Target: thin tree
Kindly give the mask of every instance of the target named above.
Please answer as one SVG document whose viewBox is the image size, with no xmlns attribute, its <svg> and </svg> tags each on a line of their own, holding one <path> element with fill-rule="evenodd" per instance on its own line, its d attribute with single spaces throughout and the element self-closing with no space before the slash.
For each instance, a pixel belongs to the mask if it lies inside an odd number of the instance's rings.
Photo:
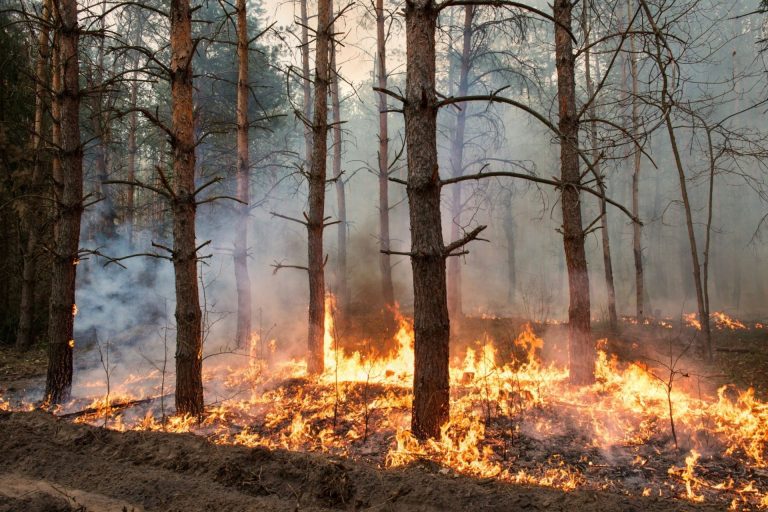
<svg viewBox="0 0 768 512">
<path fill-rule="evenodd" d="M 604 179 L 600 171 L 600 158 L 598 146 L 597 123 L 598 116 L 595 101 L 591 101 L 587 110 L 590 118 L 589 127 L 589 137 L 592 148 L 592 158 L 594 163 L 592 170 L 599 188 L 603 196 L 600 200 L 601 234 L 601 241 L 603 257 L 604 275 L 608 300 L 609 327 L 613 333 L 618 331 L 618 320 L 616 304 L 616 297 L 610 243 L 607 208 L 605 197 L 606 188 Z M 590 47 L 591 26 L 590 13 L 592 6 L 592 1 L 585 1 L 582 10 L 582 29 L 585 35 L 584 49 L 585 69 L 585 79 L 588 97 L 592 99 L 595 95 L 595 88 L 592 76 L 592 57 Z M 632 213 L 637 217 L 637 212 Z"/>
<path fill-rule="evenodd" d="M 33 156 L 33 165 L 30 180 L 32 195 L 38 195 L 43 184 L 47 168 L 43 159 L 44 123 L 44 110 L 49 97 L 48 72 L 50 65 L 50 40 L 51 0 L 45 0 L 42 7 L 40 31 L 38 37 L 37 61 L 35 71 L 35 100 L 34 123 L 30 140 L 30 150 Z M 16 349 L 27 350 L 32 344 L 32 322 L 34 310 L 35 276 L 39 256 L 40 218 L 39 210 L 33 205 L 31 200 L 25 204 L 21 217 L 21 228 L 27 238 L 23 248 L 23 260 L 19 317 L 16 339 Z"/>
<path fill-rule="evenodd" d="M 678 175 L 688 237 L 697 302 L 699 320 L 704 338 L 704 345 L 709 359 L 712 358 L 711 330 L 700 263 L 692 211 L 691 201 L 689 196 L 686 176 L 672 114 L 676 102 L 673 96 L 672 74 L 676 73 L 676 62 L 674 58 L 674 54 L 647 3 L 643 0 L 639 0 L 641 6 L 651 27 L 655 43 L 648 53 L 658 69 L 659 77 L 661 81 L 658 104 L 667 133 L 673 156 L 674 164 Z"/>
<path fill-rule="evenodd" d="M 459 66 L 458 97 L 467 97 L 469 86 L 469 76 L 471 61 L 475 6 L 467 4 L 464 8 L 464 20 L 462 34 L 462 43 Z M 464 171 L 464 161 L 465 133 L 467 121 L 467 104 L 458 104 L 458 112 L 456 117 L 450 152 L 450 165 L 452 177 L 456 178 L 462 175 Z M 448 306 L 450 315 L 456 321 L 462 314 L 462 295 L 460 258 L 452 258 L 448 261 L 447 280 Z M 462 204 L 461 184 L 457 184 L 452 188 L 451 207 L 451 239 L 457 239 L 460 235 L 461 216 Z"/>
<path fill-rule="evenodd" d="M 380 249 L 379 264 L 381 276 L 381 286 L 384 303 L 390 305 L 394 304 L 394 289 L 392 277 L 392 271 L 389 251 L 390 247 L 389 198 L 389 161 L 388 157 L 389 145 L 388 122 L 388 105 L 387 96 L 384 91 L 387 87 L 386 40 L 384 0 L 376 0 L 377 54 L 377 83 L 379 90 L 378 96 L 379 118 L 378 176 L 379 192 L 379 245 Z"/>
<path fill-rule="evenodd" d="M 236 338 L 236 347 L 243 347 L 248 343 L 251 331 L 251 307 L 252 302 L 251 285 L 247 262 L 248 254 L 249 187 L 248 106 L 249 101 L 248 72 L 249 50 L 246 4 L 246 0 L 237 0 L 236 6 L 237 22 L 237 46 L 238 70 L 236 120 L 237 126 L 237 197 L 241 203 L 236 204 L 237 218 L 233 255 L 238 304 Z"/>
<path fill-rule="evenodd" d="M 644 298 L 645 288 L 643 270 L 641 238 L 642 232 L 642 224 L 636 221 L 633 225 L 633 250 L 635 274 L 636 310 L 636 315 L 638 322 L 642 322 L 644 317 Z M 629 59 L 630 67 L 630 75 L 632 83 L 631 120 L 632 124 L 631 135 L 634 139 L 638 138 L 640 131 L 639 102 L 639 86 L 636 51 L 635 33 L 631 33 L 629 37 L 630 49 Z M 641 151 L 635 150 L 633 158 L 632 191 L 632 214 L 639 219 L 639 185 L 641 165 Z M 627 11 L 628 19 L 632 19 L 632 0 L 627 0 Z"/>
<path fill-rule="evenodd" d="M 305 150 L 305 165 L 309 167 L 312 157 L 312 128 L 310 124 L 312 117 L 312 84 L 310 76 L 310 56 L 309 33 L 309 22 L 307 6 L 307 0 L 299 0 L 300 6 L 300 15 L 299 22 L 301 29 L 301 45 L 300 49 L 302 65 L 302 75 L 301 79 L 303 94 L 303 111 Z"/>
<path fill-rule="evenodd" d="M 338 217 L 336 275 L 337 311 L 343 320 L 346 315 L 350 302 L 347 266 L 347 224 L 345 183 L 342 173 L 342 137 L 339 86 L 339 74 L 337 64 L 337 42 L 332 38 L 330 45 L 330 71 L 331 75 L 330 94 L 332 109 L 332 163 L 333 179 L 335 184 L 337 203 L 337 219 Z M 334 25 L 331 22 L 330 33 L 335 34 Z M 333 11 L 330 16 L 335 19 Z"/>
<path fill-rule="evenodd" d="M 53 72 L 59 75 L 54 84 L 58 114 L 57 120 L 60 125 L 60 166 L 54 166 L 54 192 L 56 215 L 52 253 L 51 282 L 48 341 L 48 365 L 44 400 L 50 404 L 58 404 L 68 399 L 71 391 L 73 365 L 75 300 L 76 270 L 78 262 L 80 229 L 83 206 L 83 185 L 82 166 L 83 152 L 80 136 L 79 112 L 80 108 L 79 65 L 78 47 L 80 30 L 78 26 L 77 0 L 59 0 L 57 8 L 57 62 Z"/>
</svg>

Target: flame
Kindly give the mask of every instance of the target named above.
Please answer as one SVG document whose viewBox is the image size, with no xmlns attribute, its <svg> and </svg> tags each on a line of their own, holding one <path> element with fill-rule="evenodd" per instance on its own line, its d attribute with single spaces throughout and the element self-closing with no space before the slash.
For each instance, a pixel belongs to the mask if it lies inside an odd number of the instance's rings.
<svg viewBox="0 0 768 512">
<path fill-rule="evenodd" d="M 78 420 L 98 423 L 111 416 L 109 428 L 200 433 L 215 443 L 315 451 L 370 459 L 389 467 L 400 467 L 425 458 L 439 464 L 444 472 L 571 490 L 588 485 L 599 489 L 609 484 L 590 475 L 592 460 L 570 461 L 574 457 L 552 452 L 524 466 L 507 449 L 520 436 L 539 441 L 573 431 L 583 434 L 583 455 L 620 448 L 631 454 L 626 463 L 638 471 L 658 462 L 657 453 L 674 453 L 671 443 L 670 404 L 677 433 L 688 454 L 683 462 L 670 454 L 668 478 L 685 485 L 685 492 L 672 485 L 674 494 L 698 502 L 718 493 L 727 496 L 729 504 L 768 507 L 768 488 L 761 482 L 710 481 L 703 468 L 712 458 L 700 454 L 730 457 L 751 471 L 768 469 L 768 404 L 758 399 L 753 390 L 740 391 L 725 385 L 711 398 L 686 391 L 681 383 L 667 388 L 668 371 L 638 363 L 623 363 L 606 352 L 605 343 L 599 343 L 595 385 L 578 388 L 569 385 L 567 369 L 541 360 L 544 342 L 530 323 L 522 326 L 512 342 L 500 345 L 485 336 L 452 357 L 450 371 L 452 395 L 450 421 L 441 428 L 441 438 L 420 442 L 409 431 L 414 354 L 412 321 L 394 309 L 398 328 L 390 342 L 391 352 L 375 356 L 365 350 L 374 342 L 354 339 L 357 350 L 344 351 L 344 337 L 337 332 L 334 299 L 326 301 L 326 330 L 324 334 L 325 372 L 318 378 L 307 378 L 305 361 L 277 361 L 279 341 L 251 336 L 245 357 L 235 363 L 206 366 L 205 382 L 223 385 L 227 398 L 208 408 L 202 422 L 187 416 L 165 416 L 156 405 L 132 416 L 119 405 L 132 398 L 124 392 L 149 379 L 159 380 L 159 373 L 126 377 L 120 390 L 89 405 L 97 411 Z M 636 494 L 661 496 L 671 485 L 654 481 L 637 488 Z M 714 325 L 745 325 L 728 317 L 713 314 Z M 11 408 L 0 396 L 0 410 Z M 664 320 L 649 324 L 667 328 Z M 654 451 L 639 452 L 639 448 L 651 446 Z"/>
<path fill-rule="evenodd" d="M 671 475 L 679 475 L 685 483 L 686 493 L 687 500 L 688 499 L 695 502 L 704 502 L 704 496 L 696 493 L 696 489 L 702 485 L 695 475 L 695 466 L 701 455 L 693 448 L 685 459 L 685 468 L 680 468 L 672 467 L 667 471 Z"/>
<path fill-rule="evenodd" d="M 743 330 L 747 329 L 746 325 L 740 321 L 733 318 L 723 312 L 714 312 L 709 316 L 714 320 L 715 326 L 719 329 Z"/>
<path fill-rule="evenodd" d="M 714 312 L 710 314 L 710 319 L 714 324 L 715 327 L 720 330 L 745 330 L 749 328 L 742 322 L 730 316 L 724 312 Z M 688 313 L 683 315 L 684 322 L 690 327 L 692 327 L 697 330 L 701 330 L 701 324 L 696 313 Z M 758 329 L 761 328 L 762 324 L 757 323 L 754 328 Z"/>
</svg>

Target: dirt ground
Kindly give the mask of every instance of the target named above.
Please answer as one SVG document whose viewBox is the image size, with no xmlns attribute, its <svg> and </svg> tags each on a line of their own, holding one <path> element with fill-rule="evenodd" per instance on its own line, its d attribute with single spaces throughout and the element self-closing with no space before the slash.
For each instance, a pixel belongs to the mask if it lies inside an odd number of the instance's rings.
<svg viewBox="0 0 768 512">
<path fill-rule="evenodd" d="M 667 499 L 631 497 L 592 491 L 564 492 L 547 488 L 504 484 L 455 476 L 429 464 L 395 470 L 383 470 L 369 465 L 317 455 L 214 445 L 195 435 L 135 431 L 123 433 L 70 423 L 42 412 L 16 413 L 2 412 L 0 421 L 0 511 L 215 511 L 316 511 L 339 510 L 402 511 L 497 511 L 520 510 L 577 511 L 631 511 L 716 510 L 720 508 Z"/>
</svg>

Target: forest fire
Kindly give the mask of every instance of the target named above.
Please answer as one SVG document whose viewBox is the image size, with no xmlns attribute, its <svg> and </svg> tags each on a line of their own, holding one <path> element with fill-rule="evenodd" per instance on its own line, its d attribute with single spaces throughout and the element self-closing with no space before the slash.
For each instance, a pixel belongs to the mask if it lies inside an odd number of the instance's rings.
<svg viewBox="0 0 768 512">
<path fill-rule="evenodd" d="M 0 101 L 0 283 L 0 454 L 0 510 L 484 510 L 768 510 L 768 275 L 763 276 L 768 258 L 768 126 L 765 109 L 768 1 L 660 0 L 522 2 L 426 0 L 256 2 L 7 0 L 0 10 Z"/>
<path fill-rule="evenodd" d="M 429 464 L 441 468 L 439 472 L 571 490 L 579 488 L 616 490 L 640 496 L 666 496 L 698 502 L 728 503 L 733 509 L 768 506 L 768 404 L 757 399 L 753 391 L 722 387 L 712 396 L 702 391 L 702 380 L 680 368 L 620 362 L 601 347 L 596 368 L 597 384 L 582 388 L 569 387 L 566 370 L 540 358 L 544 343 L 531 324 L 522 325 L 512 343 L 502 347 L 487 337 L 453 358 L 451 369 L 452 401 L 451 420 L 443 426 L 441 438 L 420 443 L 409 430 L 413 352 L 413 330 L 409 318 L 394 310 L 398 328 L 390 342 L 397 349 L 379 358 L 357 352 L 347 353 L 336 343 L 333 299 L 329 299 L 325 337 L 326 372 L 317 380 L 307 379 L 305 362 L 293 360 L 269 365 L 265 360 L 249 357 L 247 365 L 213 364 L 204 374 L 208 386 L 223 381 L 225 398 L 209 406 L 201 422 L 189 416 L 164 416 L 156 400 L 115 394 L 92 401 L 75 420 L 122 430 L 157 430 L 173 432 L 195 432 L 218 444 L 320 452 L 366 460 L 388 467 Z M 249 352 L 255 353 L 259 340 L 254 336 Z M 130 377 L 131 387 L 141 383 L 140 378 Z"/>
</svg>

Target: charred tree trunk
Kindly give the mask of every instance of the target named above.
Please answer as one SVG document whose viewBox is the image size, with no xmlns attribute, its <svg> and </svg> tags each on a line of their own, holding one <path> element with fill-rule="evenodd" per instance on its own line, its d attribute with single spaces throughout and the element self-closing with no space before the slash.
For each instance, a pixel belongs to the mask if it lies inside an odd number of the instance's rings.
<svg viewBox="0 0 768 512">
<path fill-rule="evenodd" d="M 563 237 L 569 284 L 569 336 L 570 380 L 573 385 L 591 384 L 594 380 L 595 345 L 591 340 L 589 278 L 584 243 L 585 235 L 583 230 L 579 187 L 581 178 L 579 167 L 578 138 L 579 124 L 576 112 L 576 99 L 574 65 L 575 59 L 572 48 L 571 32 L 572 20 L 572 0 L 555 0 L 554 4 L 556 65 L 558 81 L 559 120 L 558 127 L 561 134 L 561 162 Z"/>
<path fill-rule="evenodd" d="M 45 401 L 50 404 L 60 403 L 68 399 L 71 389 L 73 364 L 75 300 L 76 268 L 78 261 L 80 227 L 83 208 L 82 149 L 80 137 L 79 110 L 80 105 L 78 48 L 79 32 L 76 0 L 58 0 L 58 64 L 53 71 L 60 74 L 60 86 L 55 89 L 60 108 L 58 120 L 60 124 L 60 166 L 55 166 L 54 183 L 54 194 L 57 212 L 54 233 L 53 260 L 51 271 L 51 285 L 48 338 L 49 345 L 45 395 Z"/>
<path fill-rule="evenodd" d="M 442 234 L 440 206 L 440 181 L 438 167 L 436 141 L 435 34 L 438 11 L 433 0 L 408 0 L 405 7 L 407 52 L 406 95 L 404 107 L 408 171 L 407 189 L 410 213 L 411 241 L 411 262 L 413 270 L 415 354 L 412 425 L 413 434 L 420 439 L 440 437 L 440 427 L 449 420 L 449 347 L 450 325 L 447 305 L 446 282 L 446 266 Z"/>
<path fill-rule="evenodd" d="M 173 261 L 175 276 L 177 337 L 176 356 L 176 386 L 175 397 L 177 414 L 200 416 L 204 410 L 202 376 L 202 349 L 201 312 L 199 300 L 195 224 L 196 211 L 195 186 L 195 145 L 193 107 L 193 75 L 191 62 L 194 50 L 191 34 L 191 16 L 189 0 L 171 0 L 170 9 L 171 44 L 172 141 L 173 161 L 173 196 L 171 201 L 173 216 Z"/>
<path fill-rule="evenodd" d="M 591 71 L 592 61 L 590 47 L 591 24 L 588 11 L 592 4 L 591 1 L 584 4 L 582 12 L 582 23 L 585 36 L 585 48 L 584 52 L 585 62 L 585 78 L 587 89 L 587 93 L 591 101 L 589 109 L 589 116 L 592 120 L 589 125 L 589 133 L 593 158 L 593 173 L 602 196 L 600 200 L 601 236 L 605 281 L 608 300 L 609 329 L 614 333 L 618 331 L 618 321 L 616 303 L 616 298 L 610 242 L 607 208 L 607 203 L 605 199 L 606 189 L 604 178 L 601 174 L 599 162 L 600 156 L 598 148 L 597 125 L 597 111 L 593 97 L 595 92 Z"/>
<path fill-rule="evenodd" d="M 337 201 L 338 229 L 337 234 L 336 291 L 338 298 L 338 310 L 343 319 L 350 303 L 347 266 L 347 223 L 345 185 L 342 175 L 341 161 L 342 137 L 339 86 L 339 79 L 336 61 L 336 44 L 331 40 L 330 69 L 332 76 L 330 87 L 330 94 L 332 106 L 332 115 L 333 155 L 332 159 Z M 335 32 L 331 24 L 330 33 Z"/>
<path fill-rule="evenodd" d="M 457 96 L 462 97 L 467 96 L 469 70 L 471 62 L 471 49 L 473 32 L 472 25 L 475 9 L 471 4 L 465 8 L 462 48 L 459 76 L 459 82 Z M 461 262 L 459 257 L 448 259 L 447 280 L 448 305 L 450 317 L 455 321 L 462 316 Z M 468 104 L 457 104 L 460 109 L 457 114 L 454 136 L 452 140 L 450 160 L 452 177 L 457 178 L 463 174 L 463 163 L 467 109 Z M 455 183 L 452 189 L 451 212 L 451 240 L 457 240 L 460 235 L 462 204 L 461 183 Z"/>
<path fill-rule="evenodd" d="M 330 21 L 331 0 L 319 0 L 315 59 L 314 100 L 312 131 L 312 152 L 308 177 L 309 187 L 309 212 L 307 218 L 308 242 L 309 308 L 308 343 L 308 370 L 310 374 L 318 374 L 324 372 L 324 351 L 323 347 L 325 311 L 324 302 L 325 294 L 323 238 L 324 222 L 328 119 L 327 120 L 329 81 L 329 71 Z"/>
<path fill-rule="evenodd" d="M 390 257 L 389 252 L 390 248 L 389 202 L 388 186 L 389 182 L 388 153 L 389 142 L 388 131 L 388 105 L 386 93 L 379 92 L 379 138 L 378 161 L 379 205 L 379 236 L 380 254 L 379 261 L 381 277 L 382 294 L 385 304 L 394 305 L 394 290 Z M 387 89 L 386 44 L 384 7 L 383 9 L 384 0 L 376 0 L 377 48 L 377 76 L 379 89 Z"/>
<path fill-rule="evenodd" d="M 248 118 L 248 66 L 249 62 L 246 0 L 237 0 L 236 8 L 237 14 L 237 29 L 238 43 L 237 47 L 238 63 L 237 102 L 236 110 L 237 122 L 237 197 L 243 204 L 237 204 L 237 221 L 233 255 L 238 304 L 236 338 L 236 347 L 247 346 L 251 331 L 251 284 L 247 265 L 249 205 L 249 159 L 248 136 L 249 123 Z"/>
<path fill-rule="evenodd" d="M 33 343 L 32 322 L 34 311 L 35 275 L 37 267 L 40 230 L 40 213 L 31 200 L 25 202 L 20 227 L 27 237 L 23 245 L 23 260 L 19 320 L 16 338 L 16 349 L 21 350 L 28 350 Z M 42 9 L 42 23 L 38 40 L 38 60 L 36 66 L 35 105 L 34 122 L 30 143 L 33 161 L 32 173 L 30 179 L 30 195 L 41 195 L 44 182 L 45 164 L 42 157 L 43 149 L 44 113 L 48 88 L 48 71 L 50 64 L 49 22 L 51 18 L 51 0 L 45 0 Z"/>
<path fill-rule="evenodd" d="M 638 322 L 642 322 L 644 317 L 644 282 L 641 241 L 642 225 L 638 222 L 633 222 L 633 249 L 635 273 L 636 297 L 636 315 Z M 638 108 L 638 78 L 637 61 L 635 55 L 635 35 L 630 33 L 630 72 L 632 83 L 632 100 L 631 104 L 632 132 L 633 138 L 637 138 L 640 131 Z M 634 153 L 632 183 L 632 215 L 639 220 L 639 181 L 641 166 L 641 152 L 636 149 Z M 628 0 L 627 7 L 629 20 L 632 15 L 631 0 Z"/>
</svg>

